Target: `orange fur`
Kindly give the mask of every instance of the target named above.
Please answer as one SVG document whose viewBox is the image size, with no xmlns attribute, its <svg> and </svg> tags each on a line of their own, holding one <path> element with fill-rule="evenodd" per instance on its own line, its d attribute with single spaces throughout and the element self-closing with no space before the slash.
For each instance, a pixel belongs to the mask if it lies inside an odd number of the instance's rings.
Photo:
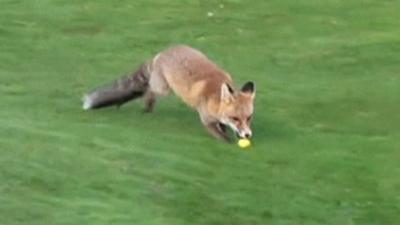
<svg viewBox="0 0 400 225">
<path fill-rule="evenodd" d="M 166 50 L 155 56 L 149 63 L 149 71 L 150 76 L 148 92 L 158 95 L 165 95 L 169 93 L 170 89 L 188 105 L 197 110 L 204 125 L 211 134 L 219 139 L 228 140 L 224 126 L 230 126 L 240 137 L 247 137 L 251 136 L 250 122 L 253 111 L 254 89 L 248 93 L 234 89 L 232 79 L 230 75 L 215 64 L 202 53 L 197 50 L 187 46 L 177 46 Z M 227 96 L 228 99 L 223 99 Z"/>
</svg>

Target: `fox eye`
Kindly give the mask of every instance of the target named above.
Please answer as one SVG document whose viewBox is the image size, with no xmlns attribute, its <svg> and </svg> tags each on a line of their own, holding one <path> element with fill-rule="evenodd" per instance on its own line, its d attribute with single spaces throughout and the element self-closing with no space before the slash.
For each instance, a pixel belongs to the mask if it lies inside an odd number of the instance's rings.
<svg viewBox="0 0 400 225">
<path fill-rule="evenodd" d="M 252 118 L 252 116 L 249 116 L 247 119 L 247 121 L 250 121 Z"/>
<path fill-rule="evenodd" d="M 236 122 L 239 122 L 241 120 L 237 117 L 231 117 L 232 120 Z"/>
</svg>

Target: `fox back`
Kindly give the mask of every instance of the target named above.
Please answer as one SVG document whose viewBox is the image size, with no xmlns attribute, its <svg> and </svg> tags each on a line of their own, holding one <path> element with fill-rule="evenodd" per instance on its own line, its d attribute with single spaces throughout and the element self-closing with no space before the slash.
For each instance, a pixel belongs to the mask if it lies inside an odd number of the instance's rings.
<svg viewBox="0 0 400 225">
<path fill-rule="evenodd" d="M 204 55 L 204 54 L 197 50 L 186 46 L 177 46 L 162 52 L 155 56 L 151 64 L 150 88 L 160 94 L 167 93 L 170 88 L 185 102 L 189 105 L 195 108 L 200 104 L 202 99 L 212 97 L 214 97 L 209 95 L 217 95 L 215 97 L 220 94 L 220 88 L 223 83 L 232 83 L 232 78 Z M 164 80 L 167 84 L 162 84 Z"/>
</svg>

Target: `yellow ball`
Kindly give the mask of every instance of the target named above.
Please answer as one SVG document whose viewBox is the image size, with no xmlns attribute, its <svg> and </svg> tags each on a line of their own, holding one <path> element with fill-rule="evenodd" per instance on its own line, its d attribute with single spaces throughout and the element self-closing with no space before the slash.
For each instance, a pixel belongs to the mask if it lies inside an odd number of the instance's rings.
<svg viewBox="0 0 400 225">
<path fill-rule="evenodd" d="M 238 143 L 239 147 L 244 148 L 246 148 L 250 146 L 251 144 L 250 140 L 248 139 L 246 139 L 242 138 L 244 139 L 239 139 Z"/>
</svg>

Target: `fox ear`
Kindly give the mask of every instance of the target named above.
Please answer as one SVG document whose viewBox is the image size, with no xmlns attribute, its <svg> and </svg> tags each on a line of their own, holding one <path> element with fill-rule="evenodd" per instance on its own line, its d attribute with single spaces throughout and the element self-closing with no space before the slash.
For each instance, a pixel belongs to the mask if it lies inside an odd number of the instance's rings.
<svg viewBox="0 0 400 225">
<path fill-rule="evenodd" d="M 227 83 L 223 83 L 221 86 L 221 101 L 226 102 L 227 102 L 227 103 L 232 101 L 234 97 L 234 91 L 232 87 L 228 84 Z"/>
<path fill-rule="evenodd" d="M 252 98 L 256 97 L 255 96 L 255 86 L 254 82 L 250 81 L 246 82 L 243 86 L 241 90 L 243 93 L 251 95 Z"/>
</svg>

